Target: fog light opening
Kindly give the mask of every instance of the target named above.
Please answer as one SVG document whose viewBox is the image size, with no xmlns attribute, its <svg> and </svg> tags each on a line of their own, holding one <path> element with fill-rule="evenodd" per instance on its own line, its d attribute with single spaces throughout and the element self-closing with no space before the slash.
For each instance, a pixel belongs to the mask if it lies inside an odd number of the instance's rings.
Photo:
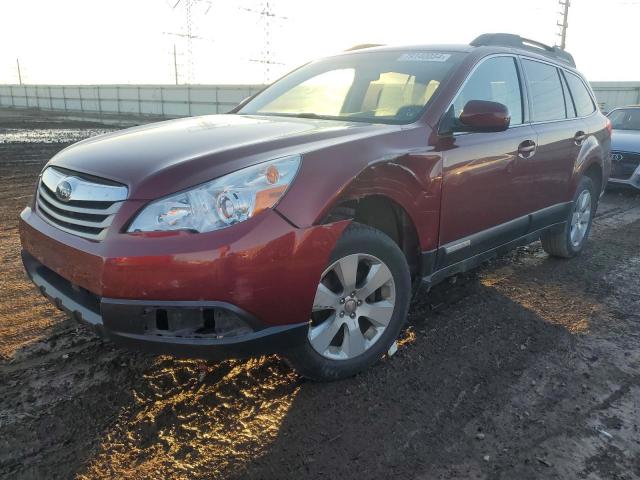
<svg viewBox="0 0 640 480">
<path fill-rule="evenodd" d="M 200 329 L 197 330 L 197 333 L 202 334 L 216 334 L 216 330 L 215 309 L 203 309 L 202 313 L 202 317 L 203 325 Z"/>
<path fill-rule="evenodd" d="M 163 330 L 165 331 L 169 329 L 168 315 L 166 310 L 164 309 L 160 309 L 156 310 L 156 329 L 159 330 Z"/>
</svg>

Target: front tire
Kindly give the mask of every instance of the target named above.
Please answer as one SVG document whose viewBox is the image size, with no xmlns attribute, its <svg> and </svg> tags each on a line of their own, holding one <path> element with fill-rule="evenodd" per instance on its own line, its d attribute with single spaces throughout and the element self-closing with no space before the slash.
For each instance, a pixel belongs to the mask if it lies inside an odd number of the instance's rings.
<svg viewBox="0 0 640 480">
<path fill-rule="evenodd" d="M 376 363 L 396 340 L 405 322 L 411 296 L 411 282 L 408 264 L 403 253 L 393 241 L 381 231 L 365 225 L 353 223 L 345 231 L 339 240 L 321 277 L 315 297 L 307 341 L 302 345 L 288 352 L 286 356 L 293 368 L 306 377 L 318 381 L 327 381 L 350 377 Z"/>
<path fill-rule="evenodd" d="M 553 256 L 563 258 L 571 258 L 579 254 L 583 249 L 589 235 L 598 203 L 598 198 L 591 177 L 583 176 L 580 181 L 574 197 L 573 204 L 566 221 L 561 228 L 555 228 L 544 232 L 541 236 L 542 246 L 547 253 Z"/>
</svg>

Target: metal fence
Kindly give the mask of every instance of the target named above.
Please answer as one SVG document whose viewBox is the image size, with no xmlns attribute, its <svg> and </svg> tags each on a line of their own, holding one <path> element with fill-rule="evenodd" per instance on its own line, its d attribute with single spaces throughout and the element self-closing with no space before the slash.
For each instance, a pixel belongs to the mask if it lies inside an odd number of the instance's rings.
<svg viewBox="0 0 640 480">
<path fill-rule="evenodd" d="M 31 108 L 73 114 L 97 116 L 108 115 L 127 115 L 139 117 L 158 117 L 167 118 L 227 112 L 245 98 L 255 93 L 263 87 L 258 85 L 69 85 L 0 85 L 0 107 Z M 606 112 L 616 107 L 631 104 L 640 104 L 640 82 L 591 82 L 601 109 Z"/>
<path fill-rule="evenodd" d="M 245 98 L 254 94 L 263 87 L 250 85 L 75 85 L 0 85 L 0 107 L 33 108 L 44 110 L 96 115 L 109 114 L 143 116 L 177 117 L 227 112 Z"/>
</svg>

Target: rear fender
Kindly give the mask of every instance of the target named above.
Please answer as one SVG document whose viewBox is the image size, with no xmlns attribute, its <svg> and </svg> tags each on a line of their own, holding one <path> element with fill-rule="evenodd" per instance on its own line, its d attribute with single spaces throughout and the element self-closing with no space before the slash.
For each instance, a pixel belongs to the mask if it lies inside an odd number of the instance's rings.
<svg viewBox="0 0 640 480">
<path fill-rule="evenodd" d="M 598 165 L 602 178 L 604 178 L 604 150 L 600 143 L 594 135 L 590 135 L 583 143 L 578 156 L 575 162 L 570 186 L 569 195 L 572 199 L 580 179 L 586 171 L 594 165 Z M 603 181 L 601 187 L 601 192 L 603 190 L 606 182 Z"/>
</svg>

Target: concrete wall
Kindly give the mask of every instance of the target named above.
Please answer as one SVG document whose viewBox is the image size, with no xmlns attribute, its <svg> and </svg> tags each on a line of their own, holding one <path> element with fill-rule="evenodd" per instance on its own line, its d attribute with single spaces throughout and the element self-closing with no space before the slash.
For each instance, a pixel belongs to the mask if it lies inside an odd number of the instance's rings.
<svg viewBox="0 0 640 480">
<path fill-rule="evenodd" d="M 70 85 L 0 85 L 0 107 L 35 108 L 44 110 L 74 113 L 87 113 L 96 115 L 109 114 L 143 116 L 176 117 L 227 112 L 245 98 L 254 94 L 263 87 L 247 85 Z"/>
<path fill-rule="evenodd" d="M 166 118 L 227 112 L 245 98 L 257 92 L 262 86 L 254 85 L 68 85 L 0 85 L 0 107 L 31 108 L 74 114 L 89 114 L 93 116 L 112 115 L 123 115 Z M 606 112 L 618 106 L 633 104 L 640 104 L 640 82 L 591 82 L 601 109 Z"/>
<path fill-rule="evenodd" d="M 591 84 L 599 103 L 601 110 L 608 112 L 617 107 L 635 104 L 640 104 L 640 82 L 592 82 Z"/>
</svg>

